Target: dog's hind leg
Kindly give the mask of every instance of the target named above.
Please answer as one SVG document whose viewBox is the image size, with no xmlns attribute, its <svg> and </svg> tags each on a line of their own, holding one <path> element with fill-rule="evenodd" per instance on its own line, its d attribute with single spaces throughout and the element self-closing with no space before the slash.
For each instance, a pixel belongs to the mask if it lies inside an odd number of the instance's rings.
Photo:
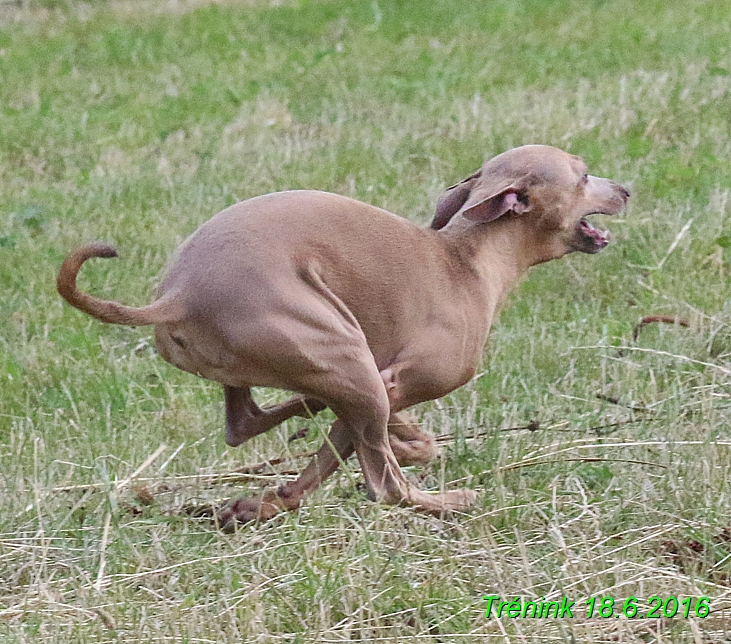
<svg viewBox="0 0 731 644">
<path fill-rule="evenodd" d="M 218 514 L 216 518 L 221 528 L 227 531 L 233 530 L 237 524 L 255 520 L 266 520 L 283 511 L 289 511 L 297 509 L 307 495 L 317 489 L 321 483 L 338 469 L 339 465 L 350 457 L 354 450 L 353 443 L 350 437 L 348 428 L 340 421 L 335 421 L 327 439 L 302 473 L 299 478 L 283 485 L 276 490 L 268 490 L 259 496 L 235 499 L 229 502 Z"/>
<path fill-rule="evenodd" d="M 249 388 L 224 386 L 226 421 L 226 443 L 231 446 L 236 446 L 253 437 L 265 432 L 284 421 L 294 416 L 308 417 L 325 409 L 327 405 L 314 397 L 297 396 L 280 404 L 259 408 L 253 399 Z"/>
</svg>

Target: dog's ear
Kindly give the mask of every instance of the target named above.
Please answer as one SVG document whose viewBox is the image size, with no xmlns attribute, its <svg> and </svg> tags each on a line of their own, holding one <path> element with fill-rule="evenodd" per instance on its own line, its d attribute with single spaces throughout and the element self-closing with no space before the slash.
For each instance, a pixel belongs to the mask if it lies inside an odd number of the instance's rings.
<svg viewBox="0 0 731 644">
<path fill-rule="evenodd" d="M 490 186 L 480 185 L 482 174 L 482 168 L 459 183 L 448 188 L 439 198 L 436 209 L 436 213 L 431 224 L 432 229 L 438 230 L 446 226 L 455 214 L 462 214 L 469 220 L 485 223 L 496 219 L 510 212 L 520 214 L 530 211 L 530 206 L 521 195 L 520 185 L 522 181 L 509 183 L 505 182 L 500 186 L 500 179 L 494 180 Z"/>
<path fill-rule="evenodd" d="M 447 225 L 451 219 L 467 201 L 474 185 L 481 175 L 481 169 L 462 181 L 450 187 L 439 197 L 436 208 L 436 212 L 430 227 L 436 230 L 440 229 Z"/>
<path fill-rule="evenodd" d="M 522 201 L 515 184 L 494 193 L 477 189 L 470 194 L 469 198 L 463 205 L 458 212 L 470 220 L 483 223 L 492 221 L 510 212 L 517 214 L 522 214 L 530 210 L 530 204 L 526 202 L 523 196 Z"/>
</svg>

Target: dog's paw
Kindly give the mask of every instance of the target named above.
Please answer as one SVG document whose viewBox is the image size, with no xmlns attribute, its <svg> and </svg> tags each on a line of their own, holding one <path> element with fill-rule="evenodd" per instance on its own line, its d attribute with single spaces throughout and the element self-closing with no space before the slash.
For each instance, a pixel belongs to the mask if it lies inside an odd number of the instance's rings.
<svg viewBox="0 0 731 644">
<path fill-rule="evenodd" d="M 275 516 L 283 510 L 280 506 L 264 498 L 241 498 L 232 500 L 222 508 L 215 515 L 215 519 L 219 527 L 225 532 L 233 533 L 238 525 L 254 521 L 265 521 Z"/>
<path fill-rule="evenodd" d="M 449 506 L 448 509 L 454 511 L 461 511 L 467 509 L 475 503 L 478 494 L 477 491 L 470 489 L 462 489 L 448 492 L 444 494 L 445 500 L 445 504 Z"/>
<path fill-rule="evenodd" d="M 477 492 L 470 489 L 461 489 L 447 492 L 432 496 L 432 506 L 422 508 L 428 512 L 441 515 L 442 513 L 461 512 L 473 505 L 477 497 Z"/>
<path fill-rule="evenodd" d="M 465 489 L 450 491 L 438 494 L 429 494 L 412 488 L 409 497 L 409 504 L 419 511 L 439 516 L 445 513 L 458 512 L 465 510 L 474 503 L 477 497 L 477 492 L 470 489 Z"/>
</svg>

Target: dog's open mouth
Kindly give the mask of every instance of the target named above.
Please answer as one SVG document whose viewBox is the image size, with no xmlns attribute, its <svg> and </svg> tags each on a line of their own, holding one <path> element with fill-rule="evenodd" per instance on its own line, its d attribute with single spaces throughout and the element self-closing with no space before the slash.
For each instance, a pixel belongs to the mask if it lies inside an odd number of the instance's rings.
<svg viewBox="0 0 731 644">
<path fill-rule="evenodd" d="M 578 222 L 576 226 L 576 234 L 580 242 L 581 248 L 584 252 L 595 253 L 600 251 L 608 245 L 610 237 L 610 232 L 597 228 L 583 216 Z"/>
</svg>

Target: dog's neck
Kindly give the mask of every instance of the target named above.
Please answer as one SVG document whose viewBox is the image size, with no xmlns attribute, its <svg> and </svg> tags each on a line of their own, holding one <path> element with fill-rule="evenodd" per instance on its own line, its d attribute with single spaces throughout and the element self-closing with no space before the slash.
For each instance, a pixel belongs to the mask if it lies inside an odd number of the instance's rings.
<svg viewBox="0 0 731 644">
<path fill-rule="evenodd" d="M 446 228 L 439 232 L 451 254 L 458 257 L 460 262 L 490 285 L 494 291 L 490 296 L 501 301 L 515 286 L 530 267 L 545 260 L 537 253 L 536 245 L 523 223 L 516 218 L 512 217 L 484 224 L 470 222 L 462 217 L 454 219 Z"/>
<path fill-rule="evenodd" d="M 550 252 L 550 246 L 545 239 L 537 238 L 535 229 L 517 216 L 504 218 L 484 224 L 471 222 L 463 217 L 456 217 L 444 228 L 438 232 L 455 264 L 454 278 L 464 287 L 473 292 L 473 297 L 484 300 L 480 308 L 489 328 L 497 317 L 508 296 L 532 266 L 554 259 Z M 468 279 L 467 274 L 478 279 Z"/>
</svg>

